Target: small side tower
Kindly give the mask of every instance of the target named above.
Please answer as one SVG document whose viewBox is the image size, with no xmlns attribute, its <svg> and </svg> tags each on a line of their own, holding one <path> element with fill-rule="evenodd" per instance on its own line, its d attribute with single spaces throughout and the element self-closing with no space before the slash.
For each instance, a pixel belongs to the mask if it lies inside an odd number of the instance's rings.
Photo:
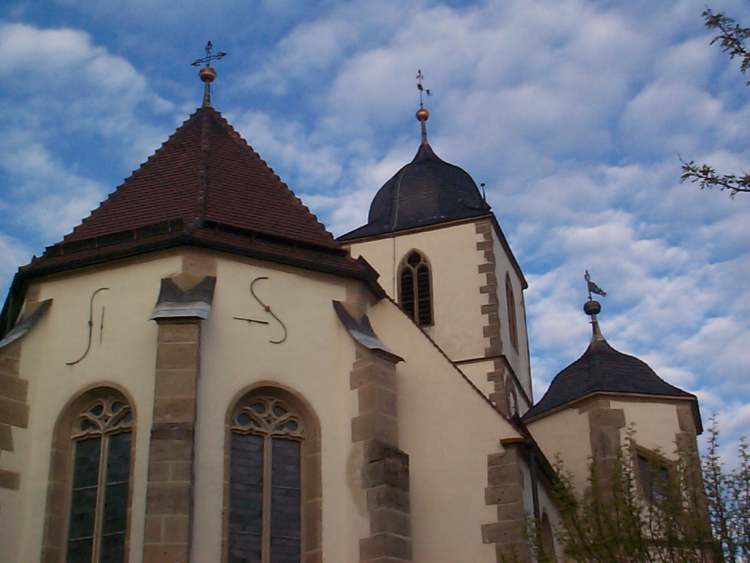
<svg viewBox="0 0 750 563">
<path fill-rule="evenodd" d="M 614 349 L 602 335 L 597 317 L 601 310 L 601 304 L 591 298 L 591 287 L 604 294 L 587 276 L 590 292 L 583 311 L 591 318 L 592 336 L 588 347 L 581 357 L 556 375 L 544 396 L 522 417 L 548 459 L 560 458 L 566 470 L 570 471 L 579 490 L 586 488 L 590 462 L 605 464 L 615 458 L 632 427 L 633 450 L 638 459 L 634 460 L 641 484 L 652 482 L 649 474 L 654 468 L 667 470 L 679 458 L 694 460 L 697 454 L 696 437 L 702 430 L 697 397 L 664 381 L 644 361 Z"/>
<path fill-rule="evenodd" d="M 367 224 L 341 236 L 338 240 L 349 249 L 354 257 L 361 255 L 379 272 L 381 285 L 409 317 L 425 331 L 488 398 L 506 415 L 523 414 L 531 405 L 532 393 L 523 291 L 527 283 L 493 212 L 472 177 L 464 169 L 438 158 L 428 140 L 426 123 L 431 113 L 421 104 L 415 115 L 420 124 L 421 140 L 415 157 L 382 186 L 371 203 Z"/>
</svg>

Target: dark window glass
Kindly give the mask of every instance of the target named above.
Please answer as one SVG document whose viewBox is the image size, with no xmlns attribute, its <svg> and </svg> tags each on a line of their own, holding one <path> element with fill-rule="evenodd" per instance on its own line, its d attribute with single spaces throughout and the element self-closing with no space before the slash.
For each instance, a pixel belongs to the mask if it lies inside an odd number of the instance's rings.
<svg viewBox="0 0 750 563">
<path fill-rule="evenodd" d="M 262 517 L 263 465 L 264 438 L 258 435 L 233 433 L 231 439 L 229 550 L 229 563 L 255 563 L 261 561 Z"/>
<path fill-rule="evenodd" d="M 403 310 L 410 318 L 414 318 L 415 311 L 414 288 L 414 275 L 411 269 L 407 267 L 404 267 L 401 273 L 401 296 L 400 303 Z"/>
<path fill-rule="evenodd" d="M 509 276 L 506 275 L 506 301 L 508 312 L 509 330 L 509 334 L 512 345 L 517 351 L 518 347 L 518 333 L 517 328 L 516 307 L 514 294 Z"/>
<path fill-rule="evenodd" d="M 90 562 L 95 520 L 98 486 L 99 464 L 101 448 L 101 439 L 97 437 L 80 440 L 75 443 L 73 487 L 71 499 L 71 509 L 69 523 L 69 560 L 73 562 L 84 561 Z"/>
<path fill-rule="evenodd" d="M 131 445 L 131 435 L 129 428 L 132 417 L 126 404 L 108 399 L 100 399 L 80 415 L 73 430 L 74 445 L 73 476 L 68 533 L 67 563 L 123 563 L 125 559 L 125 538 L 127 526 Z M 106 459 L 102 459 L 102 452 L 106 452 Z"/>
<path fill-rule="evenodd" d="M 277 397 L 256 396 L 247 398 L 239 403 L 233 415 L 234 424 L 231 430 L 229 520 L 229 563 L 258 563 L 263 560 L 273 563 L 300 563 L 302 550 L 301 533 L 302 510 L 301 493 L 301 451 L 304 434 L 304 421 Z"/>
<path fill-rule="evenodd" d="M 271 563 L 297 563 L 300 559 L 300 500 L 300 444 L 295 440 L 280 438 L 274 438 L 272 442 L 271 513 Z"/>
<path fill-rule="evenodd" d="M 77 540 L 69 542 L 67 558 L 66 559 L 66 563 L 91 563 L 93 544 L 93 539 L 87 539 L 85 540 Z"/>
<path fill-rule="evenodd" d="M 638 471 L 640 480 L 646 499 L 652 502 L 662 502 L 667 499 L 669 483 L 669 469 L 664 465 L 650 459 L 644 455 L 638 453 Z"/>
<path fill-rule="evenodd" d="M 432 320 L 429 271 L 426 265 L 422 264 L 417 270 L 417 284 L 418 306 L 419 315 L 418 320 L 419 324 L 424 325 L 431 324 Z"/>
<path fill-rule="evenodd" d="M 402 265 L 399 276 L 400 280 L 400 291 L 399 300 L 401 308 L 419 325 L 431 325 L 433 321 L 432 302 L 429 267 L 424 261 L 423 257 L 418 252 L 412 252 Z"/>
</svg>

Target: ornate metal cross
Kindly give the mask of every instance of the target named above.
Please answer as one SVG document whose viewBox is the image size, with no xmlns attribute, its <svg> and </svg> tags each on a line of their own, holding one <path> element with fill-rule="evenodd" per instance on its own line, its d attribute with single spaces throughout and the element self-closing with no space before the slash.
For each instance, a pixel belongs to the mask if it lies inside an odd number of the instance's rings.
<svg viewBox="0 0 750 563">
<path fill-rule="evenodd" d="M 219 60 L 225 57 L 227 54 L 226 52 L 222 52 L 212 53 L 213 49 L 212 43 L 209 39 L 205 47 L 206 56 L 198 59 L 191 63 L 192 66 L 198 66 L 204 63 L 207 68 L 212 60 Z"/>
</svg>

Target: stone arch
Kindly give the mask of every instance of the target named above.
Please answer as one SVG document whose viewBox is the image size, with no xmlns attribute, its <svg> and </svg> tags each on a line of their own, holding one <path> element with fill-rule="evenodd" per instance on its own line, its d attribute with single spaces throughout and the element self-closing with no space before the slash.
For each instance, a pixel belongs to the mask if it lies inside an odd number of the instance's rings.
<svg viewBox="0 0 750 563">
<path fill-rule="evenodd" d="M 398 269 L 398 302 L 404 312 L 420 326 L 434 325 L 434 310 L 432 278 L 432 267 L 424 252 L 413 248 L 403 256 Z"/>
<path fill-rule="evenodd" d="M 92 535 L 92 552 L 101 553 L 103 549 L 121 549 L 125 561 L 129 556 L 130 533 L 132 522 L 131 513 L 133 489 L 132 482 L 135 454 L 137 415 L 133 399 L 123 388 L 110 383 L 102 383 L 85 388 L 69 400 L 58 415 L 53 431 L 41 560 L 45 562 L 62 562 L 66 560 L 70 541 L 72 510 L 75 495 L 73 478 L 78 466 L 76 462 L 77 445 L 91 439 L 99 439 L 96 494 Z M 119 508 L 124 511 L 125 528 L 122 534 L 114 541 L 111 536 L 106 542 L 102 534 L 103 526 L 104 500 L 109 491 L 116 492 L 119 498 Z M 118 460 L 110 457 L 121 453 L 119 460 L 128 465 L 119 467 L 120 475 L 117 483 L 107 483 L 114 465 Z M 126 476 L 124 499 L 122 493 L 122 475 Z M 115 435 L 123 435 L 117 441 L 116 449 L 112 447 Z M 107 498 L 108 509 L 112 511 L 113 506 Z M 123 547 L 112 547 L 115 541 Z M 127 434 L 127 444 L 123 438 Z"/>
<path fill-rule="evenodd" d="M 557 562 L 554 546 L 554 537 L 552 527 L 548 515 L 545 510 L 542 515 L 540 526 L 541 541 L 543 552 L 549 562 Z"/>
<path fill-rule="evenodd" d="M 242 410 L 252 406 L 256 400 L 269 405 L 281 405 L 299 421 L 300 425 L 288 435 L 292 439 L 299 440 L 300 480 L 300 561 L 318 561 L 322 559 L 322 522 L 321 440 L 319 419 L 309 403 L 298 393 L 287 387 L 271 382 L 260 382 L 243 389 L 234 396 L 228 407 L 225 418 L 224 479 L 222 558 L 224 562 L 229 561 L 230 539 L 230 521 L 232 513 L 232 467 L 233 436 L 256 433 L 255 429 L 248 425 L 242 426 L 243 420 L 238 421 L 237 416 Z M 267 434 L 267 428 L 258 430 L 259 435 Z M 264 510 L 268 510 L 268 500 L 265 500 Z M 267 522 L 271 516 L 263 515 Z"/>
</svg>

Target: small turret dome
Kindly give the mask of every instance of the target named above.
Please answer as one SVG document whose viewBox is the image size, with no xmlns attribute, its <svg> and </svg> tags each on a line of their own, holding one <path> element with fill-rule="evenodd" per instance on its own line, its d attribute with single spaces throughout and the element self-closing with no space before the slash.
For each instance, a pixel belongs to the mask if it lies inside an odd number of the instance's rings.
<svg viewBox="0 0 750 563">
<path fill-rule="evenodd" d="M 595 329 L 594 336 L 583 355 L 556 375 L 545 394 L 522 418 L 526 421 L 530 421 L 595 393 L 603 393 L 620 395 L 665 397 L 683 399 L 692 399 L 698 433 L 702 431 L 696 396 L 668 383 L 658 376 L 652 368 L 642 360 L 614 349 L 604 338 L 599 331 Z"/>
</svg>

